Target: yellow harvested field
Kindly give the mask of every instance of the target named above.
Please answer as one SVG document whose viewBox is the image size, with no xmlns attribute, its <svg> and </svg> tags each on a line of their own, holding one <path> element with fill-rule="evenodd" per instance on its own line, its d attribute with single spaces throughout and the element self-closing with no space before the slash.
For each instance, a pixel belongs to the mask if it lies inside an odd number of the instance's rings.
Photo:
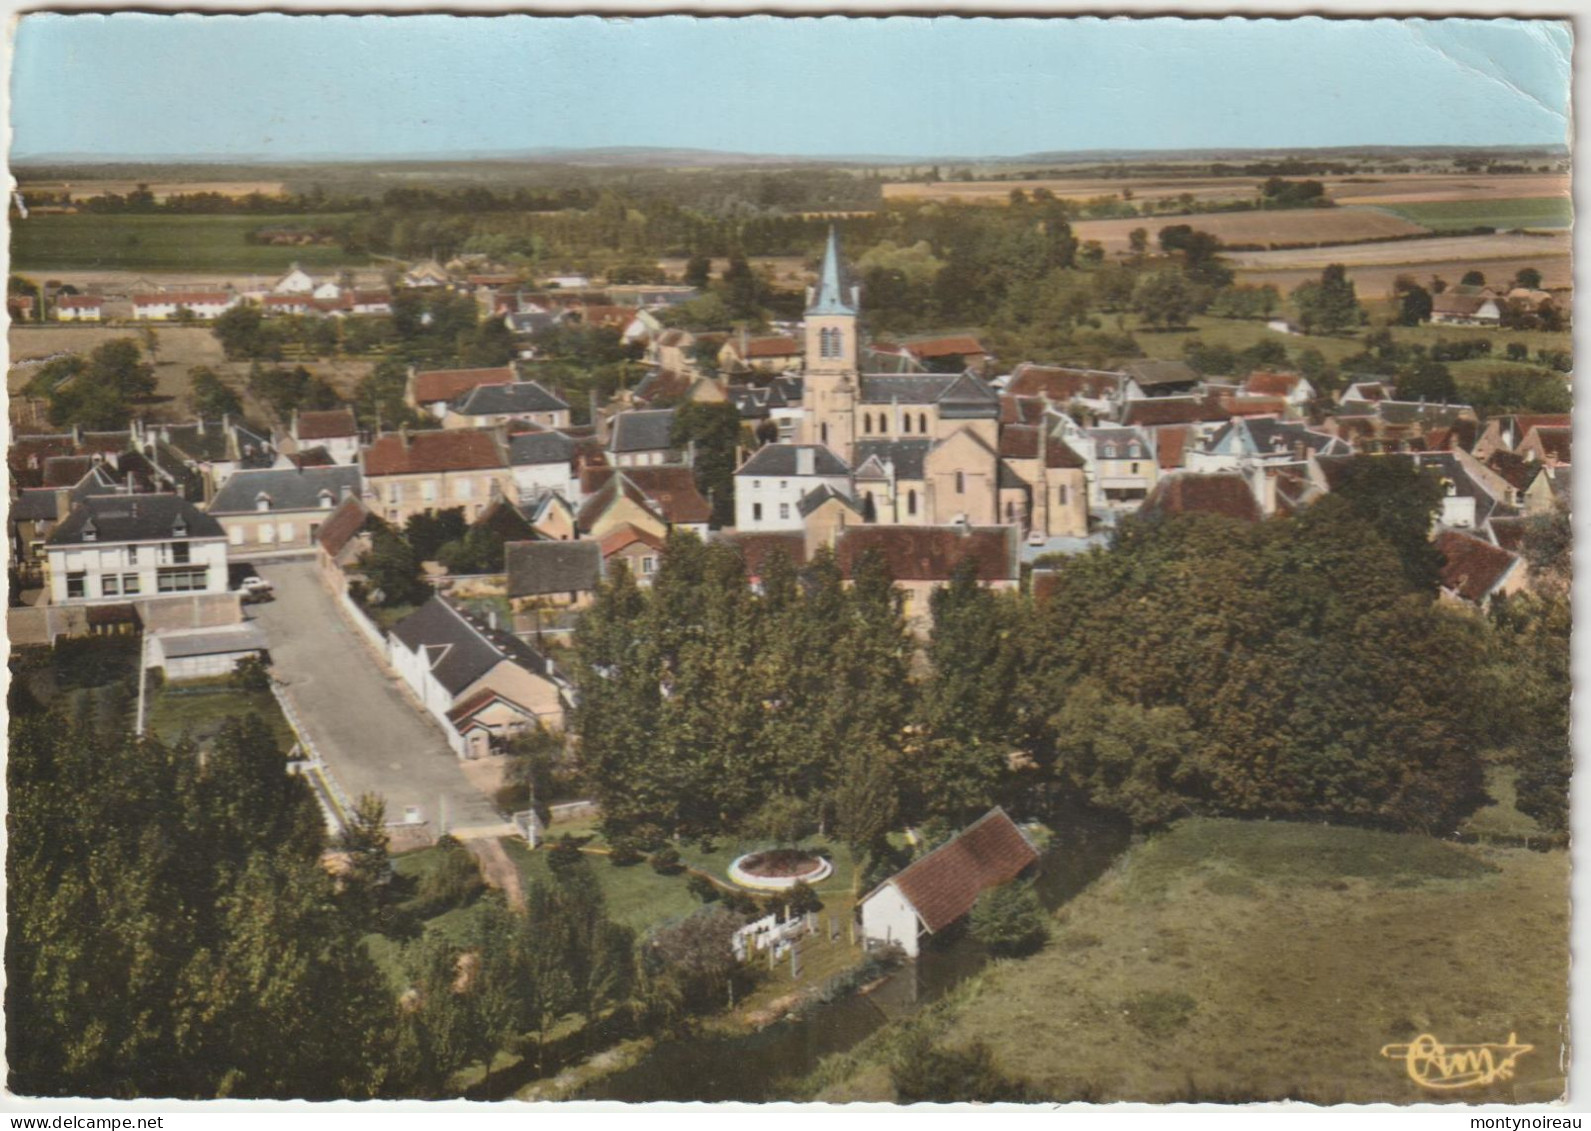
<svg viewBox="0 0 1591 1131">
<path fill-rule="evenodd" d="M 140 183 L 145 183 L 158 202 L 174 195 L 205 193 L 215 193 L 231 197 L 241 197 L 256 193 L 267 195 L 281 195 L 285 190 L 285 183 L 278 181 L 222 181 L 140 182 L 133 180 L 87 180 L 83 181 L 37 181 L 20 183 L 19 190 L 26 198 L 29 193 L 59 194 L 69 190 L 74 200 L 84 200 L 113 194 L 126 195 L 136 189 Z"/>
<path fill-rule="evenodd" d="M 1233 267 L 1250 270 L 1274 270 L 1294 268 L 1317 268 L 1334 263 L 1355 266 L 1440 263 L 1508 259 L 1549 260 L 1570 255 L 1570 233 L 1555 232 L 1543 235 L 1506 234 L 1449 237 L 1379 243 L 1347 244 L 1332 247 L 1225 253 Z"/>
<path fill-rule="evenodd" d="M 1318 241 L 1344 242 L 1419 234 L 1427 230 L 1409 220 L 1373 209 L 1309 209 L 1199 214 L 1184 216 L 1083 221 L 1072 224 L 1074 235 L 1080 240 L 1098 240 L 1109 253 L 1128 250 L 1130 231 L 1145 227 L 1153 241 L 1157 233 L 1166 226 L 1185 224 L 1217 236 L 1225 244 L 1287 244 Z"/>
<path fill-rule="evenodd" d="M 1414 175 L 1381 177 L 1369 182 L 1338 180 L 1328 182 L 1328 195 L 1339 204 L 1383 204 L 1473 200 L 1492 200 L 1566 196 L 1570 194 L 1569 174 L 1536 174 L 1483 176 L 1456 174 L 1452 175 Z"/>
</svg>

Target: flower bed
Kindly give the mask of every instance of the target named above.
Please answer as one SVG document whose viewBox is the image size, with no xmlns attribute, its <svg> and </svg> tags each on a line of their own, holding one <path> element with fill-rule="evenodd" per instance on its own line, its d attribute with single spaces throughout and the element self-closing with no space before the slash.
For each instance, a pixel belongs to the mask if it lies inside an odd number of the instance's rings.
<svg viewBox="0 0 1591 1131">
<path fill-rule="evenodd" d="M 792 849 L 777 849 L 769 851 L 742 855 L 730 864 L 728 871 L 729 878 L 739 886 L 756 890 L 773 891 L 785 890 L 799 883 L 815 884 L 833 874 L 833 865 L 827 860 L 813 853 Z"/>
</svg>

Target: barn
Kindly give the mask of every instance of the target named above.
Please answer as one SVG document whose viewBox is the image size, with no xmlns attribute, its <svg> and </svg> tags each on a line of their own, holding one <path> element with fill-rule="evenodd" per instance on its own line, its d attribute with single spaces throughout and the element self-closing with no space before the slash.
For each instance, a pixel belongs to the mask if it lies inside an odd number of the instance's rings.
<svg viewBox="0 0 1591 1131">
<path fill-rule="evenodd" d="M 1009 882 L 1039 860 L 1036 848 L 1002 809 L 998 806 L 946 843 L 880 884 L 860 902 L 863 937 L 870 943 L 900 945 L 908 957 L 917 957 L 922 935 L 937 933 L 968 914 L 983 891 Z"/>
</svg>

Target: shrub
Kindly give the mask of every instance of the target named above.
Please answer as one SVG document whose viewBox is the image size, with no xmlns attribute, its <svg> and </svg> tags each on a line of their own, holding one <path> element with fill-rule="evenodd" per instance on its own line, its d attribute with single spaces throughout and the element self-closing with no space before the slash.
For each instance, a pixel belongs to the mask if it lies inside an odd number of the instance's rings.
<svg viewBox="0 0 1591 1131">
<path fill-rule="evenodd" d="M 917 1030 L 904 1043 L 890 1067 L 891 1079 L 900 1103 L 1003 1102 L 1027 1102 L 1030 1098 L 1029 1089 L 1021 1082 L 1005 1075 L 995 1063 L 992 1053 L 982 1041 L 975 1041 L 964 1049 L 951 1049 L 937 1044 L 924 1032 Z"/>
<path fill-rule="evenodd" d="M 620 837 L 614 839 L 611 843 L 609 858 L 611 865 L 622 867 L 631 866 L 638 863 L 643 859 L 643 855 L 634 839 L 630 837 Z"/>
<path fill-rule="evenodd" d="M 661 875 L 674 875 L 683 870 L 684 866 L 681 860 L 678 850 L 670 846 L 665 846 L 653 852 L 650 859 L 650 864 L 654 871 Z"/>
<path fill-rule="evenodd" d="M 550 868 L 557 871 L 577 866 L 581 863 L 582 859 L 579 843 L 567 834 L 550 845 L 548 863 Z"/>
<path fill-rule="evenodd" d="M 457 841 L 450 837 L 442 837 L 437 844 L 443 856 L 437 867 L 423 876 L 418 891 L 419 902 L 427 916 L 467 905 L 483 892 L 486 886 L 480 875 L 479 869 L 474 856 Z"/>
<path fill-rule="evenodd" d="M 824 905 L 822 899 L 812 887 L 804 882 L 798 882 L 787 891 L 782 902 L 788 908 L 791 915 L 801 915 L 822 910 Z"/>
<path fill-rule="evenodd" d="M 269 668 L 262 656 L 252 655 L 239 660 L 229 678 L 229 682 L 235 687 L 246 692 L 261 692 L 270 690 L 271 680 Z"/>
<path fill-rule="evenodd" d="M 1049 931 L 1046 915 L 1031 887 L 1026 884 L 1011 883 L 985 891 L 973 907 L 970 923 L 972 934 L 994 954 L 1005 956 L 1028 954 L 1041 948 L 1047 940 Z"/>
<path fill-rule="evenodd" d="M 722 893 L 718 886 L 707 877 L 697 873 L 692 873 L 687 880 L 687 888 L 691 894 L 705 903 L 717 901 L 721 897 Z"/>
</svg>

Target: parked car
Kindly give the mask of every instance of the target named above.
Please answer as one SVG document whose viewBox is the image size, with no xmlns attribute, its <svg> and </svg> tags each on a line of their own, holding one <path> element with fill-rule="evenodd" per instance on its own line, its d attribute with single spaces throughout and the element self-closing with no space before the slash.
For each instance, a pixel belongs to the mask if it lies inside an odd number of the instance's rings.
<svg viewBox="0 0 1591 1131">
<path fill-rule="evenodd" d="M 274 597 L 273 586 L 269 581 L 262 577 L 255 575 L 244 579 L 237 589 L 245 603 L 251 603 L 270 600 Z"/>
</svg>

